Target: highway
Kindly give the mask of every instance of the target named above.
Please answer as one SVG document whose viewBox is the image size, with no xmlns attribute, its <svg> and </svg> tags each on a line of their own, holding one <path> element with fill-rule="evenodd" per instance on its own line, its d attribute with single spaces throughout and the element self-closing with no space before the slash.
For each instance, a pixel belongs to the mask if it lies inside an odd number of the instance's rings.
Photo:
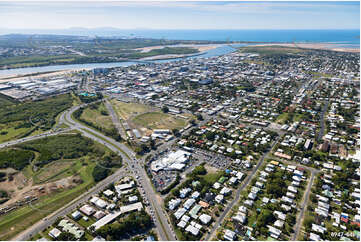
<svg viewBox="0 0 361 242">
<path fill-rule="evenodd" d="M 119 154 L 128 165 L 129 169 L 137 179 L 140 186 L 148 199 L 151 206 L 150 210 L 157 228 L 160 240 L 175 240 L 175 236 L 173 230 L 171 229 L 166 216 L 160 205 L 157 201 L 151 185 L 144 170 L 135 157 L 135 153 L 126 146 L 104 135 L 77 122 L 72 119 L 72 113 L 81 107 L 86 106 L 90 104 L 82 104 L 62 113 L 59 120 L 60 124 L 64 123 L 70 126 L 70 130 L 72 129 L 80 131 L 84 136 L 103 144 L 113 151 Z M 125 175 L 133 175 L 124 173 L 124 168 L 120 168 L 114 173 L 95 185 L 95 186 L 72 202 L 72 203 L 61 208 L 39 221 L 16 236 L 12 240 L 29 240 L 33 236 L 46 228 L 55 222 L 56 218 L 61 217 L 71 212 L 75 208 L 89 199 L 92 195 L 97 193 L 102 190 L 111 183 L 115 182 Z M 26 141 L 36 138 L 34 137 L 28 137 Z M 23 139 L 17 142 L 25 142 Z M 46 137 L 43 134 L 40 138 Z M 14 145 L 14 141 L 9 144 Z"/>
<path fill-rule="evenodd" d="M 151 214 L 154 210 L 155 219 L 155 223 L 158 230 L 160 239 L 163 240 L 175 240 L 175 235 L 168 220 L 167 216 L 161 206 L 157 200 L 154 190 L 140 161 L 136 159 L 134 152 L 125 145 L 116 141 L 113 139 L 106 136 L 99 132 L 77 122 L 72 119 L 72 113 L 84 105 L 74 107 L 67 111 L 61 116 L 60 121 L 64 122 L 75 129 L 80 131 L 86 136 L 96 141 L 105 145 L 111 149 L 119 154 L 127 164 L 129 168 L 134 174 L 137 178 L 138 182 L 142 187 L 148 199 L 151 206 Z"/>
<path fill-rule="evenodd" d="M 47 137 L 57 135 L 61 133 L 67 132 L 72 130 L 72 128 L 68 128 L 64 129 L 61 129 L 57 131 L 49 130 L 51 131 L 44 132 L 44 133 L 19 139 L 6 142 L 0 144 L 0 149 L 3 148 L 25 142 L 30 141 Z"/>
</svg>

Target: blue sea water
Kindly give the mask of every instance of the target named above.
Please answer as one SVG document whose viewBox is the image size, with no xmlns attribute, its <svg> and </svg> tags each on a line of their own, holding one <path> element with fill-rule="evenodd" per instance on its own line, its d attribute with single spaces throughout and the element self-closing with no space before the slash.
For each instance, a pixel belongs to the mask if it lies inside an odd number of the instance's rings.
<svg viewBox="0 0 361 242">
<path fill-rule="evenodd" d="M 179 40 L 201 40 L 224 41 L 244 41 L 267 42 L 294 42 L 303 43 L 311 42 L 313 43 L 318 42 L 329 43 L 329 42 L 346 45 L 350 44 L 359 46 L 360 42 L 360 30 L 354 30 L 121 30 L 106 32 L 102 33 L 105 35 L 114 35 L 132 37 L 143 37 L 160 39 Z"/>
</svg>

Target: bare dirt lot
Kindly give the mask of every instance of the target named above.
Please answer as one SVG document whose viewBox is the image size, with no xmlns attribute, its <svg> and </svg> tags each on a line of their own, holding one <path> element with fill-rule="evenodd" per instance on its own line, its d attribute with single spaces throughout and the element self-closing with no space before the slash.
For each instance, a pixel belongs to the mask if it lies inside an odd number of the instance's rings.
<svg viewBox="0 0 361 242">
<path fill-rule="evenodd" d="M 71 188 L 75 186 L 80 182 L 79 177 L 70 176 L 70 177 L 64 178 L 60 180 L 39 185 L 33 185 L 32 179 L 27 179 L 21 172 L 17 172 L 14 174 L 14 171 L 11 171 L 13 175 L 12 178 L 0 183 L 0 189 L 7 191 L 11 198 L 6 202 L 0 205 L 0 209 L 1 208 L 8 206 L 15 203 L 15 202 L 24 200 L 27 197 L 38 197 L 50 194 L 57 191 L 58 189 L 62 189 Z"/>
</svg>

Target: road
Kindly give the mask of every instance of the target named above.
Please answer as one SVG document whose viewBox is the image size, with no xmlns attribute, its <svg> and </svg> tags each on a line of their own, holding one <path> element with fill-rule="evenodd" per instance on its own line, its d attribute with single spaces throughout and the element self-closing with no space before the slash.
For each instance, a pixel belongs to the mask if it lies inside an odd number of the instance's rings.
<svg viewBox="0 0 361 242">
<path fill-rule="evenodd" d="M 239 200 L 241 191 L 247 187 L 251 181 L 261 165 L 263 164 L 264 160 L 269 154 L 277 143 L 280 137 L 279 135 L 274 142 L 273 142 L 269 151 L 263 154 L 256 166 L 252 169 L 251 173 L 247 176 L 242 185 L 238 188 L 236 192 L 236 196 L 232 201 L 231 203 L 227 205 L 226 209 L 224 211 L 217 220 L 212 229 L 207 235 L 204 240 L 210 240 L 213 236 L 216 230 L 217 230 L 224 220 L 224 219 L 232 208 Z"/>
<path fill-rule="evenodd" d="M 301 206 L 301 210 L 298 216 L 294 231 L 295 231 L 293 235 L 292 236 L 291 240 L 295 241 L 297 238 L 301 229 L 303 220 L 310 194 L 311 187 L 312 187 L 315 176 L 315 172 L 311 171 L 311 178 L 309 182 L 303 198 L 303 202 Z"/>
<path fill-rule="evenodd" d="M 315 176 L 321 171 L 318 169 L 302 165 L 301 164 L 289 161 L 282 160 L 277 158 L 271 158 L 274 160 L 282 162 L 286 164 L 293 165 L 297 165 L 295 166 L 301 167 L 310 171 L 311 172 L 311 176 L 310 181 L 309 181 L 303 197 L 302 204 L 300 207 L 300 214 L 299 212 L 296 219 L 296 223 L 294 227 L 294 232 L 291 238 L 291 240 L 296 240 L 299 234 L 300 230 L 301 229 L 304 216 L 307 206 L 310 194 L 310 191 L 312 187 L 314 180 Z"/>
<path fill-rule="evenodd" d="M 324 118 L 325 114 L 327 111 L 329 103 L 329 101 L 328 99 L 325 103 L 321 113 L 320 126 L 321 126 L 320 129 L 318 136 L 318 140 L 321 141 L 324 134 L 325 125 Z"/>
<path fill-rule="evenodd" d="M 84 203 L 90 199 L 92 195 L 96 194 L 103 190 L 111 183 L 118 181 L 121 177 L 126 175 L 123 169 L 119 169 L 114 173 L 103 180 L 99 182 L 92 188 L 81 196 L 76 199 L 69 204 L 57 210 L 36 223 L 22 232 L 12 239 L 18 241 L 24 241 L 29 240 L 34 235 L 42 231 L 55 222 L 58 217 L 63 217 L 71 212 L 75 209 L 80 205 Z M 45 214 L 48 211 L 44 211 Z"/>
<path fill-rule="evenodd" d="M 127 138 L 125 131 L 122 126 L 119 119 L 112 106 L 107 99 L 105 102 L 105 105 L 107 109 L 110 114 L 113 123 L 117 129 L 123 140 L 126 140 Z"/>
<path fill-rule="evenodd" d="M 157 227 L 159 234 L 161 240 L 175 240 L 175 235 L 168 220 L 167 216 L 159 203 L 155 194 L 152 186 L 143 167 L 141 162 L 135 158 L 135 154 L 132 150 L 125 145 L 116 141 L 113 139 L 106 136 L 99 132 L 77 122 L 72 119 L 72 113 L 81 107 L 79 106 L 72 108 L 61 116 L 60 120 L 64 122 L 75 129 L 78 130 L 88 137 L 107 146 L 108 147 L 119 154 L 127 164 L 129 168 L 134 174 L 136 177 L 139 176 L 138 182 L 142 187 L 152 207 L 151 211 L 155 211 L 155 223 Z"/>
<path fill-rule="evenodd" d="M 60 134 L 61 133 L 67 132 L 72 130 L 72 128 L 65 128 L 67 129 L 63 129 L 56 131 L 51 130 L 38 135 L 30 136 L 23 138 L 6 142 L 0 144 L 0 148 L 3 148 L 21 143 L 34 140 L 43 138 Z"/>
<path fill-rule="evenodd" d="M 154 222 L 157 228 L 161 240 L 175 240 L 175 236 L 162 209 L 156 199 L 151 185 L 143 168 L 139 164 L 139 163 L 135 158 L 135 154 L 126 146 L 108 137 L 73 120 L 71 116 L 74 111 L 89 104 L 82 104 L 82 105 L 74 107 L 63 113 L 60 117 L 59 122 L 67 124 L 73 129 L 80 131 L 85 136 L 103 144 L 113 151 L 117 153 L 122 157 L 123 161 L 127 163 L 130 171 L 133 172 L 134 176 L 138 177 L 138 182 L 148 198 L 152 208 L 150 210 L 155 212 Z M 108 185 L 120 179 L 120 177 L 124 175 L 124 169 L 119 169 L 113 174 L 97 184 L 90 190 L 79 197 L 70 204 L 60 209 L 38 222 L 15 237 L 13 240 L 28 240 L 34 235 L 53 224 L 56 219 L 67 214 L 80 204 L 83 203 L 89 199 L 91 195 L 95 194 L 102 190 Z"/>
</svg>

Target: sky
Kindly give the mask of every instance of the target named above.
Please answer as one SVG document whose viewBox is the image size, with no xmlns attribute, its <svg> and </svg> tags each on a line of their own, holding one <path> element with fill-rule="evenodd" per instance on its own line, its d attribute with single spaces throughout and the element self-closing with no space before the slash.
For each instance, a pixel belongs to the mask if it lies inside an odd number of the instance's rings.
<svg viewBox="0 0 361 242">
<path fill-rule="evenodd" d="M 29 1 L 13 2 L 0 1 L 0 29 L 64 29 L 77 27 L 90 28 L 110 27 L 122 29 L 360 29 L 360 2 L 354 2 L 261 2 L 197 2 L 163 1 L 159 2 L 149 1 L 141 2 L 135 1 L 131 2 L 83 1 L 72 2 L 68 1 L 56 2 L 35 2 Z"/>
</svg>

